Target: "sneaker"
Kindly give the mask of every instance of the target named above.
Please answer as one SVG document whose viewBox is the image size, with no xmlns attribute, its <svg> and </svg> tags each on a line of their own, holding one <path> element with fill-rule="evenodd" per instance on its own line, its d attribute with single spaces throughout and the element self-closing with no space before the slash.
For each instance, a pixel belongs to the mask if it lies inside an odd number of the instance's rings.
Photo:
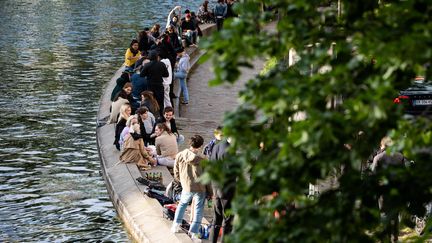
<svg viewBox="0 0 432 243">
<path fill-rule="evenodd" d="M 183 101 L 180 103 L 184 104 L 188 104 L 188 101 Z"/>
<path fill-rule="evenodd" d="M 180 224 L 173 222 L 171 229 L 172 234 L 173 233 L 177 233 L 180 232 Z"/>
<path fill-rule="evenodd" d="M 201 238 L 200 240 L 200 235 L 196 233 L 191 233 L 189 232 L 191 238 L 193 243 L 198 242 L 202 242 Z"/>
</svg>

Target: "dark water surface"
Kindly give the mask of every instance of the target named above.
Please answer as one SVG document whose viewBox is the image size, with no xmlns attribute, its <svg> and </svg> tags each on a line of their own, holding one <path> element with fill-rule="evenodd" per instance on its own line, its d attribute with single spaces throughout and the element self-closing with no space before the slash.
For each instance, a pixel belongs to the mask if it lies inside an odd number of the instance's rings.
<svg viewBox="0 0 432 243">
<path fill-rule="evenodd" d="M 137 31 L 156 23 L 165 24 L 166 15 L 173 6 L 180 5 L 196 10 L 201 1 L 194 0 L 172 1 L 76 0 L 0 0 L 0 194 L 0 242 L 27 242 L 102 241 L 126 242 L 130 241 L 110 201 L 101 174 L 95 136 L 95 124 L 99 98 L 102 94 L 104 86 L 124 60 L 124 52 Z"/>
</svg>

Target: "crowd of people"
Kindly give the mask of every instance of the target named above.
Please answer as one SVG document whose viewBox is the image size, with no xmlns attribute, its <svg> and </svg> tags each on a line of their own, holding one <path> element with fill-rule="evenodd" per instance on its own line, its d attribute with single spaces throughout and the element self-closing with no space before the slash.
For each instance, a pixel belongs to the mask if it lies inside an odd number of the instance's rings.
<svg viewBox="0 0 432 243">
<path fill-rule="evenodd" d="M 200 24 L 207 23 L 216 23 L 218 31 L 222 29 L 224 18 L 235 16 L 232 10 L 234 0 L 216 0 L 212 8 L 207 0 L 202 3 L 196 13 L 188 9 L 183 12 L 180 6 L 176 6 L 169 12 L 164 30 L 158 23 L 149 28 L 145 28 L 137 34 L 137 38 L 131 41 L 125 53 L 124 70 L 117 80 L 111 95 L 112 103 L 110 109 L 109 124 L 115 124 L 114 147 L 120 151 L 119 163 L 135 163 L 141 171 L 149 170 L 156 165 L 165 166 L 171 169 L 174 176 L 174 180 L 180 183 L 183 189 L 181 194 L 172 229 L 175 233 L 183 219 L 183 214 L 190 200 L 194 198 L 194 215 L 189 232 L 192 238 L 196 238 L 203 214 L 204 201 L 215 192 L 215 231 L 223 227 L 226 234 L 230 231 L 230 219 L 225 218 L 223 212 L 228 209 L 230 203 L 221 193 L 217 186 L 212 190 L 207 186 L 201 184 L 198 180 L 202 173 L 201 160 L 206 159 L 221 160 L 228 143 L 223 141 L 224 148 L 219 148 L 220 136 L 206 145 L 205 154 L 200 152 L 205 140 L 199 135 L 195 135 L 190 138 L 189 148 L 179 152 L 179 145 L 184 142 L 184 136 L 179 133 L 176 122 L 173 106 L 173 98 L 177 98 L 173 91 L 173 83 L 178 79 L 182 97 L 181 103 L 187 105 L 190 99 L 186 79 L 191 67 L 189 55 L 185 51 L 186 47 L 196 45 L 202 35 Z M 219 233 L 215 233 L 212 237 L 217 240 Z M 212 158 L 211 156 L 213 150 L 217 151 Z M 222 128 L 217 128 L 219 134 Z"/>
</svg>

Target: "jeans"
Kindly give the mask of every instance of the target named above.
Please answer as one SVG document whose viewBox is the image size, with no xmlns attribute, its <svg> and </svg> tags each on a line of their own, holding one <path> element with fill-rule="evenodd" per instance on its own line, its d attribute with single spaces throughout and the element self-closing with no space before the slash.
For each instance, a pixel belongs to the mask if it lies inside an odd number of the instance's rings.
<svg viewBox="0 0 432 243">
<path fill-rule="evenodd" d="M 196 199 L 195 200 L 195 207 L 193 220 L 190 227 L 189 232 L 194 233 L 198 233 L 201 223 L 203 215 L 203 211 L 206 193 L 204 192 L 188 192 L 182 191 L 181 198 L 176 210 L 174 220 L 174 222 L 180 225 L 181 225 L 183 218 L 185 212 L 188 205 L 192 198 Z"/>
<path fill-rule="evenodd" d="M 176 79 L 179 79 L 181 89 L 182 95 L 183 93 L 184 102 L 189 102 L 189 98 L 188 89 L 186 83 L 186 79 L 187 73 L 183 71 L 176 71 L 174 75 Z"/>
<path fill-rule="evenodd" d="M 191 31 L 187 31 L 184 35 L 186 37 L 188 44 L 187 42 L 188 46 L 190 44 L 196 44 L 197 35 L 197 31 L 195 30 Z"/>
</svg>

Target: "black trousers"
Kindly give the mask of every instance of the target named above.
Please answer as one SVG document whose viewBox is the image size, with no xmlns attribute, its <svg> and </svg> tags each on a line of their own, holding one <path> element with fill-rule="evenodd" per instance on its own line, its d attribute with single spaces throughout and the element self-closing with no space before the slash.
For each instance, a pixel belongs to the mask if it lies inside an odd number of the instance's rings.
<svg viewBox="0 0 432 243">
<path fill-rule="evenodd" d="M 222 228 L 222 232 L 221 241 L 222 242 L 225 235 L 230 233 L 232 231 L 232 227 L 233 215 L 228 215 L 227 216 L 226 211 L 231 208 L 231 203 L 232 199 L 227 199 L 215 198 L 213 207 L 214 213 L 214 219 L 212 229 L 210 233 L 210 239 L 212 243 L 216 243 L 218 239 L 220 229 Z"/>
<path fill-rule="evenodd" d="M 217 30 L 220 31 L 222 29 L 223 25 L 224 18 L 218 18 L 216 17 L 215 21 L 216 19 Z"/>
</svg>

